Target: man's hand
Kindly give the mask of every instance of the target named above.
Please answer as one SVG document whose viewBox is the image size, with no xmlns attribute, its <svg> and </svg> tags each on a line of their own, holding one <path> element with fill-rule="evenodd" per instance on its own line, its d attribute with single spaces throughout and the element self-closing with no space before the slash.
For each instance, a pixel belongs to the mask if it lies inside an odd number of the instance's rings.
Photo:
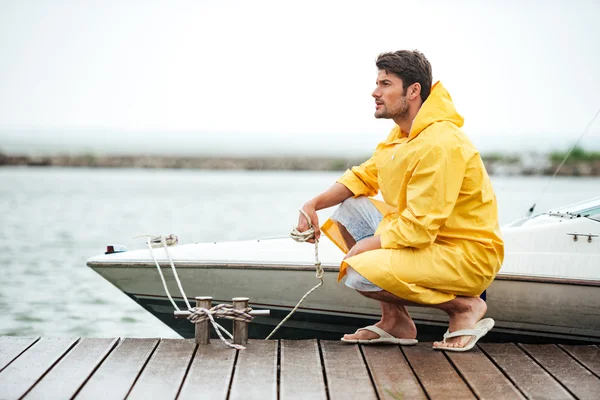
<svg viewBox="0 0 600 400">
<path fill-rule="evenodd" d="M 310 218 L 315 232 L 315 238 L 319 239 L 321 234 L 320 230 L 318 217 L 317 215 L 315 206 L 310 202 L 305 204 L 302 208 L 303 212 L 304 210 Z M 308 231 L 309 227 L 308 221 L 306 220 L 305 216 L 300 213 L 297 228 L 298 231 L 303 232 Z M 310 243 L 314 243 L 315 242 L 314 238 L 307 241 Z"/>
<path fill-rule="evenodd" d="M 348 258 L 362 253 L 368 251 L 377 249 L 381 249 L 381 241 L 379 236 L 372 236 L 361 240 L 354 245 L 346 255 L 344 258 L 344 260 Z"/>
<path fill-rule="evenodd" d="M 331 207 L 339 204 L 354 194 L 344 185 L 337 182 L 327 190 L 306 203 L 301 209 L 306 212 L 310 219 L 315 231 L 315 237 L 319 240 L 321 235 L 318 217 L 316 211 Z M 297 230 L 301 232 L 307 231 L 309 225 L 305 217 L 300 213 L 298 221 Z M 315 242 L 312 238 L 308 243 L 313 243 Z"/>
</svg>

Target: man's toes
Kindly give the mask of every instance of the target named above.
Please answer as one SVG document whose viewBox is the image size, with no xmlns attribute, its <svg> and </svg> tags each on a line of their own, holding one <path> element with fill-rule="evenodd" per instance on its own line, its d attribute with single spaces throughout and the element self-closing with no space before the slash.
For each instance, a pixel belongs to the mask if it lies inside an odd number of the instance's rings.
<svg viewBox="0 0 600 400">
<path fill-rule="evenodd" d="M 360 340 L 360 336 L 359 338 L 357 334 L 346 334 L 342 337 L 346 340 Z"/>
<path fill-rule="evenodd" d="M 462 348 L 466 346 L 468 344 L 469 340 L 468 338 L 461 338 L 461 339 L 451 343 L 451 347 L 456 348 Z"/>
<path fill-rule="evenodd" d="M 346 340 L 366 340 L 375 339 L 379 337 L 377 334 L 370 332 L 360 331 L 360 332 L 353 334 L 345 334 L 343 338 Z"/>
<path fill-rule="evenodd" d="M 461 348 L 466 346 L 468 342 L 468 340 L 459 340 L 457 341 L 436 342 L 434 342 L 434 347 L 439 348 Z"/>
</svg>

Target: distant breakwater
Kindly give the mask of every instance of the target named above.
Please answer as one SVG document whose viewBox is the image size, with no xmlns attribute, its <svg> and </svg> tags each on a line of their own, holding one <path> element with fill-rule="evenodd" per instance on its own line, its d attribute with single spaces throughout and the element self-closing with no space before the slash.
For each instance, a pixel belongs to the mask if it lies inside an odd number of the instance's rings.
<svg viewBox="0 0 600 400">
<path fill-rule="evenodd" d="M 343 170 L 363 162 L 366 158 L 298 157 L 193 157 L 146 155 L 62 155 L 46 156 L 6 155 L 0 154 L 0 165 L 29 166 L 60 167 L 113 168 L 151 168 L 184 169 L 229 170 L 295 170 L 322 171 Z"/>
<path fill-rule="evenodd" d="M 258 157 L 220 157 L 216 156 L 194 157 L 147 155 L 63 155 L 37 156 L 17 154 L 0 154 L 0 166 L 72 167 L 95 168 L 148 168 L 223 170 L 278 170 L 301 171 L 343 171 L 353 166 L 361 164 L 368 157 L 270 157 L 266 156 Z M 552 175 L 556 170 L 559 163 L 549 161 L 547 157 L 529 158 L 526 162 L 520 159 L 500 160 L 495 157 L 489 159 L 483 156 L 483 161 L 489 173 L 495 175 Z M 600 176 L 600 160 L 567 162 L 561 169 L 558 174 L 564 176 Z"/>
</svg>

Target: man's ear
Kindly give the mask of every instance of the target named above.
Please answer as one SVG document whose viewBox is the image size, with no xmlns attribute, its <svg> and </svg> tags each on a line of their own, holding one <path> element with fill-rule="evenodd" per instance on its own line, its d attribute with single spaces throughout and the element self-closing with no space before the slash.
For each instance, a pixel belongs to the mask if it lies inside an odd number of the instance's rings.
<svg viewBox="0 0 600 400">
<path fill-rule="evenodd" d="M 409 88 L 409 99 L 412 100 L 413 100 L 420 96 L 421 91 L 421 87 L 420 83 L 416 82 Z"/>
</svg>

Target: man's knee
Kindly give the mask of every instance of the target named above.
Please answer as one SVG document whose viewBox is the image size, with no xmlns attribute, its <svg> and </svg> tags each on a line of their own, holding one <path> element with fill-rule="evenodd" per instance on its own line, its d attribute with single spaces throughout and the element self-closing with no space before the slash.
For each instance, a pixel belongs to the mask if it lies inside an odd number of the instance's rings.
<svg viewBox="0 0 600 400">
<path fill-rule="evenodd" d="M 364 203 L 369 201 L 368 197 L 364 196 L 359 196 L 357 197 L 350 197 L 345 200 L 340 204 L 339 208 L 354 210 L 357 210 Z"/>
<path fill-rule="evenodd" d="M 361 205 L 363 205 L 365 201 L 369 201 L 366 196 L 361 196 L 357 197 L 350 197 L 342 202 L 339 206 L 337 212 L 335 213 L 344 215 L 351 214 L 355 215 L 360 213 L 357 210 L 361 209 Z M 335 214 L 332 218 L 337 225 L 346 232 L 346 227 L 339 221 L 335 219 Z"/>
</svg>

